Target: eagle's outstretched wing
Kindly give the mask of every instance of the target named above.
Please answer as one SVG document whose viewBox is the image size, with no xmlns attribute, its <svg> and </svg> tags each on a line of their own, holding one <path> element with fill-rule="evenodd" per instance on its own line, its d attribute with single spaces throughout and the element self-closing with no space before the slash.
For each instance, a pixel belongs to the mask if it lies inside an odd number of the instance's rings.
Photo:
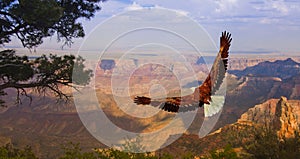
<svg viewBox="0 0 300 159">
<path fill-rule="evenodd" d="M 146 97 L 142 96 L 138 96 L 133 99 L 136 104 L 150 105 L 161 108 L 163 110 L 171 112 L 183 112 L 188 111 L 195 110 L 198 106 L 201 107 L 205 104 L 210 104 L 211 100 L 211 96 L 215 94 L 215 93 L 220 87 L 224 79 L 228 64 L 229 48 L 231 44 L 232 39 L 231 34 L 225 31 L 220 38 L 220 49 L 218 54 L 215 60 L 208 76 L 205 80 L 200 86 L 195 89 L 194 93 L 186 96 L 178 97 L 169 97 L 161 99 L 153 99 Z"/>
</svg>

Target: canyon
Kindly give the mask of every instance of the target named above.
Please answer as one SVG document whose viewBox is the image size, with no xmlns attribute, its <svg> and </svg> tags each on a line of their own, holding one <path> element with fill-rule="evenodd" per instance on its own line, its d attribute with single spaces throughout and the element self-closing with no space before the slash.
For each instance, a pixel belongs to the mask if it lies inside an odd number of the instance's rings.
<svg viewBox="0 0 300 159">
<path fill-rule="evenodd" d="M 204 151 L 217 145 L 226 131 L 245 125 L 269 123 L 276 125 L 280 136 L 293 136 L 292 132 L 298 128 L 300 111 L 299 107 L 300 91 L 299 57 L 280 59 L 244 59 L 232 58 L 226 80 L 227 84 L 226 100 L 220 118 L 215 126 L 211 135 L 201 139 L 196 135 L 200 128 L 199 122 L 203 121 L 203 109 L 200 108 L 194 121 L 186 133 L 174 143 L 162 150 L 173 152 L 189 149 L 193 146 L 198 148 Z M 48 96 L 42 96 L 33 91 L 29 92 L 33 99 L 31 103 L 25 96 L 22 100 L 22 105 L 15 106 L 15 93 L 11 90 L 7 90 L 8 96 L 2 96 L 10 107 L 0 109 L 0 143 L 3 145 L 10 143 L 20 147 L 26 145 L 30 145 L 39 156 L 43 158 L 50 158 L 57 157 L 61 152 L 61 145 L 73 141 L 79 142 L 84 150 L 90 150 L 96 147 L 104 148 L 107 147 L 95 139 L 84 127 L 79 117 L 73 100 L 67 102 L 58 100 L 50 95 Z M 106 63 L 104 69 L 98 68 L 95 77 L 96 81 L 95 85 L 97 97 L 103 106 L 102 108 L 110 120 L 117 125 L 129 131 L 145 132 L 149 132 L 157 130 L 167 124 L 174 118 L 174 114 L 158 111 L 155 116 L 143 119 L 134 118 L 127 114 L 119 108 L 112 93 L 118 90 L 117 94 L 125 94 L 129 97 L 123 101 L 129 101 L 134 95 L 149 95 L 151 88 L 153 94 L 159 93 L 161 87 L 151 87 L 155 85 L 166 87 L 166 95 L 177 95 L 183 93 L 190 93 L 189 87 L 194 86 L 203 81 L 208 74 L 208 70 L 206 64 L 197 63 L 198 56 L 189 59 L 192 63 L 192 68 L 198 72 L 197 78 L 183 78 L 192 74 L 187 68 L 182 66 L 179 62 L 164 66 L 153 64 L 144 65 L 135 70 L 131 75 L 125 74 L 118 74 L 116 82 L 122 85 L 128 85 L 128 88 L 123 88 L 111 89 L 111 77 L 114 73 Z M 138 61 L 130 60 L 121 65 L 116 61 L 114 67 L 122 68 L 120 72 L 137 66 Z M 131 109 L 132 113 L 139 113 L 132 104 L 124 102 L 125 107 Z M 172 71 L 182 72 L 180 82 L 173 82 L 179 79 Z M 84 98 L 89 98 L 88 94 L 82 90 Z M 206 143 L 210 141 L 210 146 L 206 147 L 200 143 Z M 62 88 L 66 92 L 72 93 L 68 88 Z M 129 77 L 127 81 L 122 81 L 125 77 Z M 170 133 L 171 136 L 176 134 Z"/>
</svg>

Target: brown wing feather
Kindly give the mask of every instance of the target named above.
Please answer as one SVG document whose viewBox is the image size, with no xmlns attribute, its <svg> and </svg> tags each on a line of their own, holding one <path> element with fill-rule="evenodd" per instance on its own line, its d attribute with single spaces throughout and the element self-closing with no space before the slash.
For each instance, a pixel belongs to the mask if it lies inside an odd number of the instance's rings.
<svg viewBox="0 0 300 159">
<path fill-rule="evenodd" d="M 226 70 L 227 70 L 229 51 L 230 44 L 232 40 L 231 35 L 225 31 L 220 38 L 220 49 L 209 74 L 205 81 L 197 88 L 195 90 L 193 94 L 181 97 L 169 97 L 162 99 L 156 99 L 152 100 L 151 98 L 138 96 L 134 98 L 134 102 L 138 104 L 147 105 L 151 105 L 159 108 L 165 111 L 174 112 L 182 112 L 191 111 L 206 104 L 210 104 L 211 99 L 211 95 L 215 93 L 219 88 L 225 76 Z"/>
<path fill-rule="evenodd" d="M 211 95 L 213 95 L 220 87 L 224 79 L 228 64 L 229 48 L 231 44 L 232 38 L 231 39 L 231 34 L 225 31 L 220 38 L 220 49 L 218 54 L 215 60 L 208 76 L 205 81 L 204 81 L 200 87 L 196 88 L 195 93 L 194 91 L 195 98 L 199 97 L 199 101 L 201 101 L 206 104 L 210 104 L 211 99 Z"/>
<path fill-rule="evenodd" d="M 172 112 L 181 112 L 192 111 L 198 108 L 198 104 L 199 102 L 194 100 L 194 95 L 192 94 L 189 95 L 181 97 L 170 97 L 159 99 L 152 99 L 147 97 L 141 96 L 136 96 L 134 99 L 134 103 L 139 104 L 146 105 L 150 105 L 155 107 L 159 107 L 161 109 L 165 111 Z"/>
</svg>

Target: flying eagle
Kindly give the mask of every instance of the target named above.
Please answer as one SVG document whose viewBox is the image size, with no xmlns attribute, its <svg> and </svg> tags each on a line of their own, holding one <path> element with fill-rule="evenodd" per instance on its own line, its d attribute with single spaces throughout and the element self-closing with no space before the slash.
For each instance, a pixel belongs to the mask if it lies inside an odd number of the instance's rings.
<svg viewBox="0 0 300 159">
<path fill-rule="evenodd" d="M 165 111 L 172 112 L 183 112 L 195 110 L 198 106 L 201 107 L 205 105 L 208 106 L 212 103 L 212 97 L 220 87 L 224 79 L 228 64 L 229 48 L 231 44 L 232 39 L 230 33 L 224 31 L 220 39 L 220 49 L 218 54 L 213 64 L 209 74 L 205 80 L 200 86 L 196 87 L 192 94 L 180 97 L 168 97 L 160 99 L 152 99 L 148 97 L 140 96 L 136 96 L 134 99 L 134 103 L 138 104 L 155 106 L 160 108 Z M 215 110 L 214 114 L 219 111 Z M 205 114 L 205 116 L 211 116 L 206 114 Z M 218 109 L 217 107 L 212 109 Z"/>
</svg>

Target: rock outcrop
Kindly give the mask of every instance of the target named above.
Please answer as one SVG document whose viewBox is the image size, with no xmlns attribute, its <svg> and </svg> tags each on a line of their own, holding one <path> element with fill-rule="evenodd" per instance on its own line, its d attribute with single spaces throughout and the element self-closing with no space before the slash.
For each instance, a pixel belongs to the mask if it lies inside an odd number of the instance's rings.
<svg viewBox="0 0 300 159">
<path fill-rule="evenodd" d="M 300 63 L 293 59 L 289 59 L 283 60 L 279 60 L 272 62 L 263 62 L 255 66 L 246 68 L 245 70 L 229 70 L 233 75 L 227 77 L 227 94 L 225 106 L 229 107 L 224 111 L 234 112 L 237 121 L 239 116 L 250 108 L 254 106 L 265 102 L 269 99 L 280 99 L 281 96 L 285 96 L 289 99 L 300 100 L 300 68 L 299 70 Z"/>
<path fill-rule="evenodd" d="M 292 137 L 294 136 L 296 131 L 299 131 L 300 118 L 299 120 L 298 116 L 300 115 L 300 111 L 299 109 L 300 105 L 300 101 L 298 100 L 289 100 L 288 101 L 286 97 L 281 97 L 281 99 L 273 99 L 269 100 L 264 103 L 257 105 L 254 107 L 249 109 L 246 113 L 242 114 L 241 118 L 238 121 L 238 123 L 251 123 L 260 124 L 264 126 L 271 127 L 269 126 L 274 127 L 280 139 L 284 137 L 287 138 Z"/>
<path fill-rule="evenodd" d="M 295 113 L 294 112 L 293 108 L 290 104 L 285 97 L 282 97 L 277 104 L 276 107 L 275 117 L 274 122 L 274 127 L 279 131 L 277 131 L 279 138 L 288 138 L 293 137 L 295 136 L 295 132 L 298 132 L 299 130 L 299 122 L 297 121 L 297 117 Z"/>
</svg>

